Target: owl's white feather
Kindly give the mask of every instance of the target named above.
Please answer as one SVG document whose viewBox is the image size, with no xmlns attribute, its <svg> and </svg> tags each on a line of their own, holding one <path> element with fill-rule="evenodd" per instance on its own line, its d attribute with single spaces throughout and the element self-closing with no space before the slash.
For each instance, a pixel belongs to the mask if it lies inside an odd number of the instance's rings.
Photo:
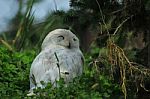
<svg viewBox="0 0 150 99">
<path fill-rule="evenodd" d="M 83 55 L 79 48 L 79 40 L 70 30 L 62 29 L 56 29 L 48 34 L 45 38 L 43 42 L 41 47 L 42 49 L 38 56 L 35 58 L 31 66 L 30 71 L 30 91 L 32 92 L 34 88 L 39 87 L 43 88 L 46 87 L 42 85 L 40 81 L 44 81 L 46 83 L 50 82 L 55 85 L 56 83 L 54 82 L 60 79 L 60 77 L 64 78 L 65 82 L 69 82 L 72 81 L 73 78 L 81 75 L 83 70 Z"/>
</svg>

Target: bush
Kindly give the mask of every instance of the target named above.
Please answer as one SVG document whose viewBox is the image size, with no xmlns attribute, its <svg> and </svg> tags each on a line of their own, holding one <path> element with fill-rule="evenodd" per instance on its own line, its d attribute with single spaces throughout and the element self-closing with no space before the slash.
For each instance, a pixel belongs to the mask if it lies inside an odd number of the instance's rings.
<svg viewBox="0 0 150 99">
<path fill-rule="evenodd" d="M 26 95 L 23 93 L 26 93 L 28 91 L 29 87 L 29 72 L 30 66 L 32 62 L 35 55 L 35 51 L 30 51 L 18 52 L 14 52 L 10 51 L 4 47 L 2 46 L 0 46 L 0 96 L 3 97 L 8 97 L 21 96 Z"/>
<path fill-rule="evenodd" d="M 48 86 L 44 89 L 40 89 L 35 90 L 36 96 L 32 96 L 41 99 L 42 97 L 47 99 L 51 98 L 52 99 L 70 99 L 74 98 L 81 99 L 107 99 L 111 98 L 113 99 L 117 98 L 121 96 L 121 92 L 118 85 L 113 83 L 107 76 L 101 75 L 97 75 L 96 71 L 95 73 L 94 71 L 93 73 L 87 70 L 81 77 L 76 78 L 66 87 L 64 82 L 63 79 L 57 82 L 57 86 L 59 87 L 54 88 L 49 82 Z"/>
<path fill-rule="evenodd" d="M 57 83 L 59 87 L 53 88 L 51 84 L 47 84 L 49 85 L 44 89 L 42 89 L 38 88 L 35 92 L 36 95 L 32 97 L 27 97 L 26 94 L 28 93 L 29 87 L 29 76 L 30 66 L 36 54 L 34 50 L 19 52 L 14 52 L 10 51 L 4 47 L 0 45 L 0 73 L 0 97 L 5 98 L 3 97 L 12 98 L 33 98 L 33 97 L 41 99 L 42 98 L 47 99 L 51 98 L 54 99 L 71 99 L 69 98 L 94 99 L 113 98 L 117 97 L 122 94 L 121 93 L 118 84 L 113 83 L 109 76 L 104 75 L 97 72 L 95 68 L 88 67 L 88 66 L 89 65 L 85 64 L 84 71 L 83 75 L 81 77 L 75 78 L 73 82 L 72 82 L 66 87 L 64 83 L 63 79 L 57 82 Z M 88 63 L 89 63 L 90 59 L 86 58 L 86 63 Z"/>
</svg>

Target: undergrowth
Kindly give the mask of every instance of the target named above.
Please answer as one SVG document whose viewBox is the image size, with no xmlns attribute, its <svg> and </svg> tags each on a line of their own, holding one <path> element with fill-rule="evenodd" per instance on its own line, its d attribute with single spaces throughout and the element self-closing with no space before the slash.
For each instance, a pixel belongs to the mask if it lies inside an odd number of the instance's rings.
<svg viewBox="0 0 150 99">
<path fill-rule="evenodd" d="M 150 71 L 150 70 L 140 65 L 133 62 L 130 62 L 126 55 L 124 51 L 112 41 L 108 41 L 107 47 L 103 48 L 104 49 L 96 48 L 98 47 L 92 49 L 90 55 L 85 55 L 85 62 L 83 75 L 81 77 L 75 78 L 73 82 L 69 82 L 71 83 L 66 87 L 64 82 L 63 79 L 57 82 L 57 83 L 59 87 L 55 87 L 55 88 L 49 83 L 47 87 L 43 89 L 38 88 L 35 92 L 36 95 L 31 97 L 27 97 L 27 96 L 29 89 L 29 73 L 31 64 L 36 55 L 36 51 L 32 50 L 25 50 L 20 52 L 12 51 L 7 47 L 0 45 L 0 73 L 1 71 L 0 78 L 0 97 L 2 98 L 6 97 L 7 98 L 27 98 L 50 99 L 48 98 L 55 99 L 68 99 L 72 98 L 91 99 L 105 99 L 128 98 L 130 99 L 137 98 L 137 93 L 138 95 L 139 88 L 143 88 L 145 91 L 149 92 L 149 90 L 145 88 L 145 81 L 149 81 Z"/>
<path fill-rule="evenodd" d="M 95 68 L 95 66 L 89 66 L 89 64 L 92 60 L 90 59 L 88 55 L 87 56 L 84 68 L 84 72 L 82 76 L 78 78 L 75 78 L 73 82 L 69 82 L 71 83 L 66 87 L 64 83 L 63 79 L 62 79 L 56 83 L 60 86 L 54 89 L 49 82 L 48 86 L 44 89 L 38 89 L 34 91 L 36 95 L 31 97 L 27 97 L 27 96 L 29 89 L 29 73 L 31 64 L 36 54 L 36 52 L 32 50 L 28 51 L 17 52 L 13 52 L 9 50 L 5 47 L 4 46 L 0 46 L 0 73 L 1 71 L 0 78 L 0 97 L 3 98 L 9 98 L 13 99 L 20 98 L 27 98 L 50 99 L 48 98 L 55 99 L 68 99 L 72 98 L 91 99 L 106 99 L 118 97 L 122 97 L 122 93 L 121 92 L 118 84 L 113 81 L 110 77 L 102 73 Z"/>
<path fill-rule="evenodd" d="M 22 18 L 18 28 L 18 30 L 15 36 L 11 41 L 4 36 L 2 39 L 0 38 L 1 43 L 6 46 L 0 45 L 0 98 L 4 99 L 7 98 L 15 99 L 20 98 L 29 98 L 50 99 L 48 98 L 55 99 L 68 99 L 72 98 L 87 99 L 120 99 L 127 98 L 132 99 L 137 98 L 137 94 L 139 90 L 139 88 L 143 88 L 145 92 L 150 92 L 149 90 L 145 88 L 145 82 L 150 80 L 150 69 L 146 68 L 143 66 L 134 62 L 132 62 L 127 58 L 129 58 L 126 54 L 122 48 L 117 45 L 121 42 L 118 38 L 118 43 L 114 42 L 116 40 L 109 40 L 112 38 L 107 38 L 109 39 L 106 45 L 102 43 L 106 41 L 104 41 L 99 43 L 103 44 L 103 48 L 96 47 L 92 49 L 90 55 L 85 55 L 85 61 L 84 72 L 82 76 L 74 79 L 74 81 L 70 83 L 67 87 L 65 87 L 63 79 L 57 82 L 60 87 L 53 88 L 50 82 L 45 89 L 38 89 L 34 91 L 36 95 L 31 97 L 26 97 L 29 89 L 29 73 L 31 64 L 36 55 L 36 50 L 27 50 L 27 48 L 32 48 L 34 44 L 32 44 L 32 37 L 39 37 L 39 42 L 35 42 L 37 46 L 39 46 L 45 34 L 51 30 L 57 27 L 52 27 L 54 23 L 60 24 L 64 22 L 60 22 L 61 18 L 55 19 L 54 21 L 54 17 L 49 18 L 50 21 L 44 23 L 42 27 L 43 28 L 39 28 L 40 23 L 36 26 L 33 26 L 34 16 L 31 12 L 33 3 L 33 0 L 30 0 L 26 12 Z M 115 19 L 114 17 L 107 23 L 105 22 L 106 20 L 98 0 L 96 0 L 99 9 L 99 13 L 101 16 L 102 22 L 100 22 L 101 29 L 101 33 L 103 34 L 112 35 L 108 32 L 112 30 L 112 23 Z M 126 19 L 121 23 L 116 28 L 113 34 L 116 38 L 117 32 L 121 29 L 122 25 L 134 16 L 132 15 Z M 36 31 L 33 31 L 32 27 L 34 27 Z M 36 34 L 37 30 L 40 34 Z M 15 51 L 17 48 L 19 52 Z M 133 57 L 134 55 L 129 54 Z M 126 40 L 120 38 L 124 41 Z M 123 34 L 118 34 L 121 35 Z"/>
<path fill-rule="evenodd" d="M 114 72 L 118 71 L 115 69 L 118 69 L 120 80 L 121 81 L 119 81 L 121 85 L 121 89 L 124 94 L 124 98 L 126 99 L 129 95 L 128 93 L 130 93 L 132 89 L 132 92 L 135 92 L 135 94 L 134 94 L 135 96 L 137 92 L 138 94 L 139 88 L 142 88 L 146 91 L 144 92 L 149 92 L 150 90 L 146 89 L 145 86 L 145 82 L 150 80 L 149 77 L 150 79 L 150 69 L 143 66 L 137 63 L 133 62 L 130 61 L 126 55 L 123 49 L 118 46 L 110 39 L 109 38 L 107 46 L 108 50 L 108 62 L 110 62 L 111 66 L 111 71 L 113 76 Z M 136 91 L 133 90 L 136 89 Z"/>
<path fill-rule="evenodd" d="M 30 66 L 32 62 L 35 55 L 35 51 L 31 51 L 17 52 L 13 52 L 9 50 L 5 47 L 1 45 L 0 46 L 0 96 L 1 98 L 14 96 L 18 96 L 22 97 L 25 92 L 26 94 L 29 84 L 29 72 Z"/>
</svg>

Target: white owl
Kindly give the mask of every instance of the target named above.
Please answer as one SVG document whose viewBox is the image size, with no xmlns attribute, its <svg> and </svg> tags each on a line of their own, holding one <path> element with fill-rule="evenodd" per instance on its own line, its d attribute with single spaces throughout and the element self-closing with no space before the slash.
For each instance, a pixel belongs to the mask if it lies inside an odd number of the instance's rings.
<svg viewBox="0 0 150 99">
<path fill-rule="evenodd" d="M 44 81 L 46 83 L 51 82 L 55 87 L 56 82 L 54 82 L 60 79 L 60 77 L 64 78 L 64 80 L 66 83 L 72 81 L 73 78 L 81 75 L 83 70 L 83 55 L 79 47 L 79 40 L 70 30 L 62 29 L 56 29 L 48 34 L 44 40 L 41 47 L 42 49 L 38 56 L 35 58 L 31 66 L 30 71 L 30 92 L 33 92 L 33 89 L 39 87 L 43 88 L 46 87 L 42 85 L 40 81 Z"/>
</svg>

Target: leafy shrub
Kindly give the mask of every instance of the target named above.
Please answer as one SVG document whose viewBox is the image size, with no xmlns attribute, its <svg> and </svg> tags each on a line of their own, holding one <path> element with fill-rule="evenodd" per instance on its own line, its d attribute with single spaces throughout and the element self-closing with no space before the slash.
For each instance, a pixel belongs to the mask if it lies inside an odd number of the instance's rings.
<svg viewBox="0 0 150 99">
<path fill-rule="evenodd" d="M 49 83 L 47 87 L 45 89 L 41 89 L 39 88 L 36 90 L 35 91 L 36 95 L 34 96 L 32 96 L 40 99 L 43 98 L 50 99 L 48 98 L 55 99 L 68 99 L 72 98 L 83 99 L 104 99 L 111 98 L 120 97 L 118 96 L 122 93 L 121 92 L 118 85 L 112 83 L 107 77 L 102 75 L 96 76 L 96 73 L 86 72 L 80 77 L 79 78 L 75 78 L 73 82 L 72 82 L 66 87 L 64 82 L 63 79 L 62 79 L 56 83 L 60 87 L 55 87 L 55 88 Z"/>
<path fill-rule="evenodd" d="M 62 79 L 59 81 L 57 81 L 57 87 L 54 88 L 49 82 L 48 86 L 44 89 L 40 89 L 39 87 L 36 91 L 35 89 L 34 91 L 36 95 L 31 98 L 36 98 L 40 99 L 42 98 L 47 99 L 51 98 L 52 99 L 68 99 L 72 98 L 83 99 L 107 99 L 111 98 L 113 99 L 118 98 L 123 96 L 120 90 L 119 85 L 113 82 L 114 81 L 110 79 L 110 77 L 100 73 L 96 71 L 96 70 L 93 66 L 92 68 L 87 65 L 89 64 L 85 64 L 84 68 L 84 72 L 82 76 L 74 79 L 72 83 L 71 81 L 66 88 L 64 80 Z M 86 58 L 86 63 L 89 63 L 90 59 Z M 89 57 L 88 55 L 87 57 Z"/>
<path fill-rule="evenodd" d="M 100 99 L 113 98 L 113 97 L 121 95 L 121 92 L 118 85 L 113 82 L 112 81 L 108 76 L 98 73 L 95 68 L 88 67 L 89 60 L 90 61 L 92 61 L 88 58 L 86 58 L 86 63 L 84 67 L 84 72 L 82 76 L 74 79 L 74 81 L 70 83 L 67 87 L 64 83 L 63 79 L 62 79 L 56 83 L 59 87 L 54 88 L 49 82 L 48 86 L 44 89 L 42 89 L 38 88 L 35 92 L 36 95 L 31 97 L 27 97 L 26 94 L 28 93 L 29 87 L 29 76 L 30 66 L 34 58 L 36 53 L 33 50 L 20 52 L 14 52 L 10 51 L 4 47 L 0 46 L 0 93 L 0 97 L 5 98 L 3 97 L 12 98 L 37 98 L 42 99 L 40 98 L 46 99 L 50 99 L 48 98 L 55 99 L 68 99 L 72 98 L 91 99 Z M 91 56 L 86 56 L 89 57 Z"/>
<path fill-rule="evenodd" d="M 18 52 L 14 52 L 10 51 L 4 47 L 2 46 L 0 46 L 0 96 L 3 97 L 21 96 L 27 91 L 28 91 L 29 87 L 29 72 L 30 66 L 32 62 L 35 55 L 35 51 L 30 51 Z"/>
</svg>

